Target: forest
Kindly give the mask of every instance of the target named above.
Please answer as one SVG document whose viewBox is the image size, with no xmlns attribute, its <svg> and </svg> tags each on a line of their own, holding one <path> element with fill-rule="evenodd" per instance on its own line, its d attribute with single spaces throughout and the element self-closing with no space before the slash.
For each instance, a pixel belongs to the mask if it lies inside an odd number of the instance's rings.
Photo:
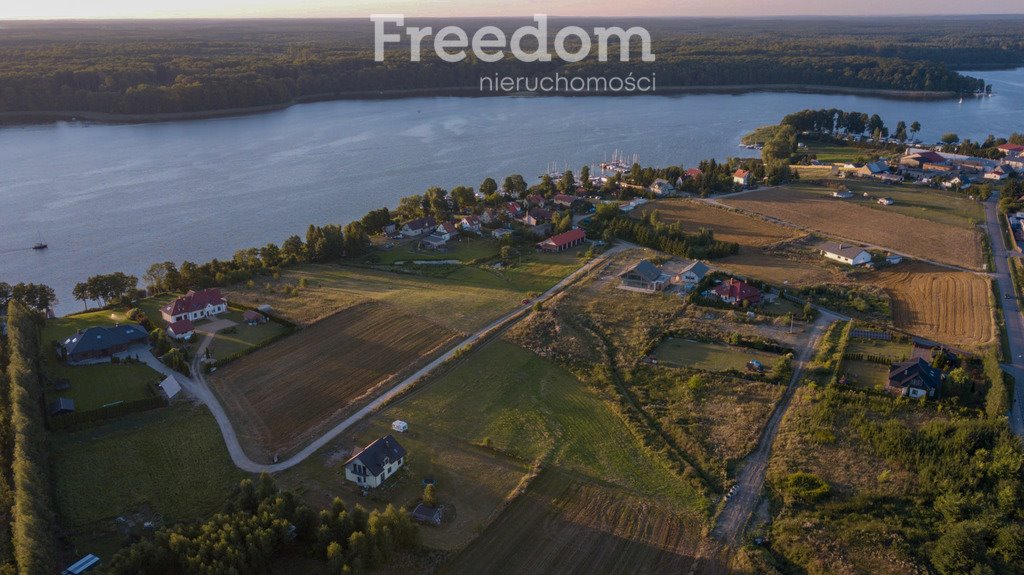
<svg viewBox="0 0 1024 575">
<path fill-rule="evenodd" d="M 579 62 L 522 63 L 507 57 L 493 64 L 469 58 L 459 63 L 444 63 L 426 48 L 423 62 L 409 62 L 407 52 L 389 53 L 381 64 L 373 60 L 372 22 L 360 20 L 115 22 L 90 23 L 8 22 L 0 41 L 0 112 L 96 112 L 122 114 L 194 113 L 356 96 L 401 95 L 403 91 L 441 93 L 461 89 L 477 89 L 481 76 L 534 76 L 558 73 L 570 76 L 656 76 L 658 87 L 731 86 L 790 84 L 873 89 L 971 93 L 987 89 L 983 79 L 964 76 L 955 69 L 1004 68 L 1024 65 L 1024 18 L 949 18 L 762 20 L 659 19 L 648 21 L 590 22 L 595 25 L 642 25 L 651 32 L 656 62 L 598 62 L 594 56 Z M 480 20 L 458 22 L 470 33 L 482 24 Z M 527 22 L 516 20 L 497 20 L 510 30 Z"/>
</svg>

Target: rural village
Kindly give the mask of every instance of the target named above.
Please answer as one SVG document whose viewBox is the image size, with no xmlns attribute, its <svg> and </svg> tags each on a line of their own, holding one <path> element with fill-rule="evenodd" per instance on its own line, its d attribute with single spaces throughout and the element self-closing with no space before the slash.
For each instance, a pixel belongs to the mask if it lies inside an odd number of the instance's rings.
<svg viewBox="0 0 1024 575">
<path fill-rule="evenodd" d="M 966 480 L 952 479 L 942 442 L 969 442 L 961 457 L 997 457 L 1009 437 L 994 421 L 1021 433 L 1020 413 L 1010 391 L 1024 369 L 1020 291 L 1024 286 L 1020 244 L 1024 239 L 1024 144 L 1020 136 L 975 144 L 952 137 L 932 146 L 909 139 L 907 129 L 839 130 L 833 112 L 807 110 L 743 139 L 760 157 L 694 166 L 646 167 L 618 152 L 597 166 L 544 174 L 531 186 L 521 176 L 450 190 L 433 188 L 346 226 L 311 226 L 305 237 L 238 252 L 232 261 L 155 265 L 144 278 L 99 276 L 75 289 L 86 311 L 45 320 L 40 346 L 55 502 L 69 563 L 83 556 L 107 561 L 123 546 L 179 522 L 207 518 L 245 480 L 265 474 L 313 508 L 405 515 L 417 524 L 421 551 L 399 554 L 401 572 L 767 572 L 784 562 L 810 560 L 822 574 L 869 563 L 876 573 L 911 573 L 921 547 L 938 554 L 935 542 L 917 539 L 928 516 L 891 523 L 910 500 L 948 497 Z M 1021 506 L 1024 490 L 982 461 L 977 482 L 1013 491 L 958 507 Z M 379 557 L 362 563 L 364 572 L 384 567 Z M 782 166 L 771 153 L 779 144 L 787 149 Z M 871 536 L 843 537 L 837 525 Z"/>
</svg>

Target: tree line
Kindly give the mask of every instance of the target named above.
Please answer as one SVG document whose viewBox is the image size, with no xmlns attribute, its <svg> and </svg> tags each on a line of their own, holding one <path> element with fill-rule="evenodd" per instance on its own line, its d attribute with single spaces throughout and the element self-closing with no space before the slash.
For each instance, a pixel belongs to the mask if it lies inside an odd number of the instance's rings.
<svg viewBox="0 0 1024 575">
<path fill-rule="evenodd" d="M 42 321 L 41 315 L 19 300 L 12 300 L 8 305 L 8 329 L 7 344 L 9 348 L 6 387 L 7 395 L 2 398 L 4 423 L 2 427 L 3 460 L 10 462 L 10 485 L 14 498 L 3 497 L 4 504 L 10 503 L 12 507 L 4 509 L 4 516 L 9 511 L 14 565 L 20 574 L 43 575 L 55 572 L 54 553 L 55 546 L 53 509 L 50 494 L 51 489 L 45 428 L 40 407 L 43 399 L 42 384 L 38 367 L 41 350 L 40 340 Z"/>
<path fill-rule="evenodd" d="M 415 549 L 419 544 L 419 531 L 404 509 L 396 509 L 390 505 L 383 511 L 368 512 L 362 507 L 347 508 L 337 497 L 329 508 L 316 512 L 306 505 L 292 492 L 279 490 L 269 475 L 263 474 L 256 480 L 243 479 L 221 511 L 204 522 L 162 529 L 117 553 L 110 561 L 106 571 L 112 575 L 175 575 L 181 573 L 209 574 L 236 573 L 270 573 L 276 563 L 301 556 L 326 563 L 331 573 L 364 573 L 387 566 L 398 553 Z"/>
<path fill-rule="evenodd" d="M 42 284 L 26 283 L 20 283 L 13 285 L 0 281 L 0 311 L 6 310 L 10 301 L 18 301 L 35 310 L 44 312 L 58 302 L 54 289 Z"/>
<path fill-rule="evenodd" d="M 591 235 L 595 237 L 601 237 L 607 241 L 617 238 L 671 254 L 694 259 L 715 259 L 738 253 L 739 247 L 737 243 L 716 241 L 712 230 L 703 227 L 692 233 L 687 233 L 678 222 L 667 224 L 660 222 L 658 212 L 654 210 L 643 219 L 630 218 L 623 215 L 617 206 L 603 203 L 597 210 L 589 226 Z"/>
<path fill-rule="evenodd" d="M 236 35 L 229 42 L 214 28 L 163 31 L 144 37 L 104 30 L 84 30 L 69 37 L 61 33 L 5 31 L 6 41 L 0 45 L 0 111 L 88 111 L 121 114 L 196 112 L 274 105 L 360 93 L 375 94 L 382 91 L 478 89 L 480 77 L 502 76 L 523 77 L 555 74 L 602 77 L 656 74 L 659 86 L 733 86 L 775 84 L 795 84 L 897 90 L 976 92 L 987 89 L 983 80 L 962 75 L 949 67 L 963 61 L 1012 66 L 1024 60 L 1024 48 L 1010 23 L 961 23 L 961 28 L 940 33 L 917 22 L 913 41 L 883 24 L 854 36 L 838 30 L 827 35 L 779 21 L 763 29 L 747 24 L 680 31 L 686 25 L 664 26 L 654 21 L 656 62 L 598 62 L 595 55 L 577 63 L 551 62 L 523 63 L 508 57 L 493 64 L 470 58 L 458 63 L 443 62 L 429 49 L 421 62 L 410 62 L 406 52 L 391 52 L 384 63 L 374 61 L 366 26 L 341 34 L 315 30 L 315 25 L 284 34 L 274 29 L 278 24 Z M 791 29 L 781 36 L 778 28 Z"/>
</svg>

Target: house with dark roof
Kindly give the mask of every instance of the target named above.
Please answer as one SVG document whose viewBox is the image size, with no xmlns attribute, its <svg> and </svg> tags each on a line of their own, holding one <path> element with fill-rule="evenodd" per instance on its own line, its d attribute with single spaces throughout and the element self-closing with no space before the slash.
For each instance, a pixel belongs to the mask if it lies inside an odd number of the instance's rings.
<svg viewBox="0 0 1024 575">
<path fill-rule="evenodd" d="M 72 413 L 76 411 L 75 404 L 72 399 L 64 397 L 59 397 L 50 404 L 49 409 L 50 415 L 55 416 L 68 413 Z"/>
<path fill-rule="evenodd" d="M 641 292 L 652 293 L 664 290 L 668 286 L 670 278 L 649 260 L 644 259 L 619 274 L 620 288 L 630 290 L 643 291 Z"/>
<path fill-rule="evenodd" d="M 391 434 L 376 440 L 354 454 L 344 465 L 346 479 L 366 488 L 375 488 L 381 485 L 404 465 L 406 451 Z"/>
<path fill-rule="evenodd" d="M 856 266 L 865 264 L 871 262 L 872 258 L 871 254 L 863 248 L 849 244 L 830 242 L 823 242 L 817 246 L 821 254 L 827 258 L 847 265 Z"/>
<path fill-rule="evenodd" d="M 733 305 L 755 305 L 761 302 L 762 296 L 760 290 L 744 282 L 731 277 L 728 281 L 724 282 L 713 288 L 712 292 L 724 302 Z"/>
<path fill-rule="evenodd" d="M 666 196 L 675 194 L 677 191 L 674 185 L 667 180 L 659 178 L 657 179 L 651 184 L 650 189 L 656 196 Z"/>
<path fill-rule="evenodd" d="M 940 394 L 942 381 L 945 377 L 941 370 L 933 367 L 923 358 L 918 357 L 917 359 L 903 362 L 894 363 L 890 368 L 888 380 L 885 387 L 886 391 L 894 395 L 913 398 L 928 397 L 935 397 Z"/>
<path fill-rule="evenodd" d="M 109 327 L 92 327 L 79 331 L 60 342 L 59 352 L 61 359 L 71 364 L 108 358 L 115 354 L 127 351 L 133 345 L 148 343 L 148 334 L 142 326 L 135 324 L 126 324 Z"/>
<path fill-rule="evenodd" d="M 196 321 L 202 319 L 216 316 L 227 311 L 227 300 L 222 296 L 219 288 L 211 288 L 199 291 L 190 290 L 183 296 L 178 298 L 161 308 L 161 317 L 169 324 L 185 320 Z"/>
<path fill-rule="evenodd" d="M 401 229 L 402 236 L 411 237 L 418 237 L 431 232 L 437 225 L 436 220 L 431 216 L 428 216 L 408 221 L 404 224 Z"/>
<path fill-rule="evenodd" d="M 536 244 L 537 249 L 541 251 L 552 252 L 560 252 L 572 248 L 582 243 L 586 238 L 584 230 L 578 228 L 556 235 Z"/>
</svg>

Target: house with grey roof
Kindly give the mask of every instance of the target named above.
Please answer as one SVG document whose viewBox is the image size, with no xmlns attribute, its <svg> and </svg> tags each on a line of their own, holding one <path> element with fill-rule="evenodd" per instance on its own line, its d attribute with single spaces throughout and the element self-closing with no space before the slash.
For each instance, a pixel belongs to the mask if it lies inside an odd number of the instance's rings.
<svg viewBox="0 0 1024 575">
<path fill-rule="evenodd" d="M 940 393 L 942 381 L 945 377 L 941 370 L 933 367 L 922 358 L 918 357 L 917 359 L 903 362 L 894 363 L 890 368 L 888 380 L 885 387 L 886 391 L 895 395 L 913 398 L 928 397 L 935 397 Z"/>
<path fill-rule="evenodd" d="M 58 352 L 61 359 L 71 364 L 91 361 L 107 359 L 116 354 L 127 351 L 132 345 L 145 344 L 148 340 L 148 334 L 142 326 L 135 324 L 126 324 L 110 327 L 104 327 L 96 326 L 81 330 L 61 341 Z"/>
<path fill-rule="evenodd" d="M 662 264 L 661 271 L 669 276 L 671 284 L 683 287 L 687 291 L 691 290 L 699 284 L 710 270 L 709 266 L 700 261 L 682 260 L 673 260 Z"/>
<path fill-rule="evenodd" d="M 849 244 L 830 242 L 823 242 L 817 246 L 821 254 L 825 257 L 834 261 L 853 266 L 863 265 L 871 262 L 872 258 L 871 254 L 863 248 Z"/>
<path fill-rule="evenodd" d="M 665 274 L 656 266 L 648 260 L 644 259 L 619 274 L 620 284 L 619 288 L 650 293 L 661 291 L 668 286 L 670 278 Z"/>
<path fill-rule="evenodd" d="M 368 489 L 378 487 L 403 466 L 406 451 L 391 434 L 374 441 L 354 454 L 344 465 L 346 479 Z"/>
</svg>

